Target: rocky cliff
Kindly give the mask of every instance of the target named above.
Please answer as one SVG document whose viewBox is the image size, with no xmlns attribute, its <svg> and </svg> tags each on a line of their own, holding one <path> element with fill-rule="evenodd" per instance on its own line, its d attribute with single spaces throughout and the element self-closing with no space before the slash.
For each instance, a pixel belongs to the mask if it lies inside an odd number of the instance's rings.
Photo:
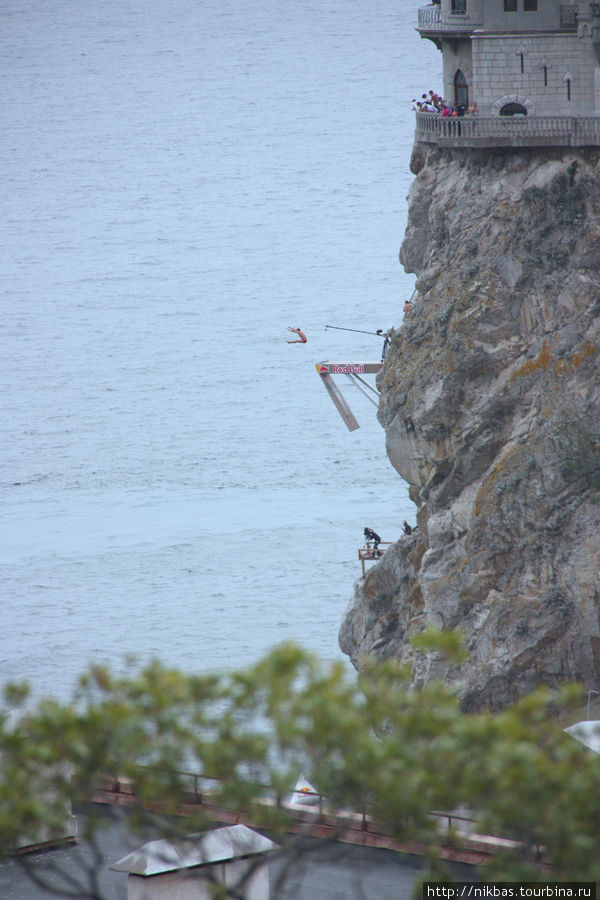
<svg viewBox="0 0 600 900">
<path fill-rule="evenodd" d="M 340 629 L 340 646 L 358 668 L 365 654 L 411 662 L 416 683 L 436 678 L 457 680 L 466 709 L 499 708 L 538 685 L 578 680 L 600 691 L 600 150 L 477 151 L 416 144 L 410 166 L 416 178 L 410 191 L 408 225 L 399 256 L 406 270 L 417 274 L 415 303 L 395 335 L 379 383 L 381 400 L 378 417 L 385 430 L 389 459 L 409 486 L 419 528 L 412 536 L 399 539 L 355 587 L 355 595 Z M 427 625 L 462 629 L 471 657 L 454 670 L 435 654 L 414 654 L 408 639 Z"/>
</svg>

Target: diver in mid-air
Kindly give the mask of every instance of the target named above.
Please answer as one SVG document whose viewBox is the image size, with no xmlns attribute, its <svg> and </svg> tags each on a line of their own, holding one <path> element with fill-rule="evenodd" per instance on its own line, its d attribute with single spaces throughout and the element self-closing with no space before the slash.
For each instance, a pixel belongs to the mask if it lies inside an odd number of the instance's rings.
<svg viewBox="0 0 600 900">
<path fill-rule="evenodd" d="M 307 338 L 304 332 L 299 328 L 295 328 L 288 325 L 288 331 L 298 334 L 298 339 L 294 340 L 286 340 L 287 343 L 307 343 Z"/>
</svg>

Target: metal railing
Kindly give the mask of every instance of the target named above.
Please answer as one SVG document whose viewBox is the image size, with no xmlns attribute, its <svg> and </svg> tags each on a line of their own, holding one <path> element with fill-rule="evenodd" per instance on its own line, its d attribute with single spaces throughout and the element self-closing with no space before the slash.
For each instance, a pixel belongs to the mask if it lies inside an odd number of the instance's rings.
<svg viewBox="0 0 600 900">
<path fill-rule="evenodd" d="M 290 814 L 289 830 L 297 831 L 299 826 L 303 833 L 311 836 L 356 843 L 421 853 L 424 848 L 414 844 L 398 843 L 391 835 L 390 830 L 377 818 L 378 804 L 370 798 L 359 809 L 339 808 L 331 805 L 326 795 L 316 790 L 293 788 L 283 798 L 269 788 L 256 798 L 258 804 L 267 807 L 279 806 Z M 498 836 L 478 833 L 478 819 L 474 813 L 465 809 L 432 810 L 429 815 L 438 823 L 437 828 L 441 835 L 453 833 L 452 841 L 447 845 L 452 847 L 453 859 L 470 863 L 479 862 L 510 846 L 514 848 L 524 846 L 513 840 Z M 254 816 L 236 807 L 214 806 L 215 799 L 212 789 L 218 787 L 219 780 L 210 776 L 186 772 L 177 772 L 187 788 L 183 806 L 177 811 L 183 816 L 191 814 L 190 805 L 203 807 L 208 815 L 220 822 L 244 823 L 252 827 L 260 827 Z M 90 798 L 92 802 L 130 806 L 139 802 L 130 779 L 106 775 Z M 540 858 L 540 848 L 536 846 L 536 859 Z"/>
<path fill-rule="evenodd" d="M 416 141 L 451 146 L 490 147 L 525 146 L 600 146 L 600 117 L 542 116 L 478 116 L 444 117 L 437 113 L 416 112 Z"/>
<path fill-rule="evenodd" d="M 359 810 L 332 808 L 326 795 L 317 790 L 306 787 L 300 788 L 291 789 L 282 797 L 276 795 L 274 789 L 267 789 L 257 801 L 267 806 L 279 805 L 293 814 L 335 818 L 348 827 L 364 831 L 373 831 L 384 834 L 376 820 L 377 802 L 368 799 Z M 221 780 L 213 776 L 185 771 L 174 770 L 185 788 L 184 805 L 180 810 L 181 814 L 189 813 L 185 806 L 204 806 L 211 809 L 214 799 L 214 791 L 219 788 Z M 94 802 L 110 802 L 130 806 L 138 799 L 131 779 L 106 774 L 101 779 L 90 799 Z M 457 827 L 471 832 L 477 820 L 463 809 L 449 811 L 432 810 L 430 815 L 444 825 L 442 830 L 449 831 L 456 823 L 460 823 Z"/>
</svg>

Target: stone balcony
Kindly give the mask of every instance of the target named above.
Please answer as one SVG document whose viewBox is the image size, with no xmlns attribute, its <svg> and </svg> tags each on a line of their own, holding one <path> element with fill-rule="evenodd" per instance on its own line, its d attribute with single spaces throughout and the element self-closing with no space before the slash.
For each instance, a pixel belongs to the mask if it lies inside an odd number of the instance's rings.
<svg viewBox="0 0 600 900">
<path fill-rule="evenodd" d="M 479 12 L 442 12 L 440 5 L 430 5 L 418 8 L 418 21 L 417 30 L 428 35 L 453 35 L 470 33 L 476 29 L 483 27 L 483 14 Z M 566 3 L 559 6 L 559 16 L 560 28 L 566 30 L 576 30 L 579 11 L 579 3 Z M 587 11 L 588 5 L 591 16 L 598 16 L 600 9 L 600 3 L 582 4 Z"/>
<path fill-rule="evenodd" d="M 438 113 L 428 113 L 416 112 L 416 141 L 451 147 L 471 147 L 475 148 L 563 146 L 575 147 L 600 146 L 600 117 L 541 116 L 466 116 L 453 118 L 443 117 Z"/>
<path fill-rule="evenodd" d="M 418 22 L 417 31 L 441 35 L 445 33 L 453 34 L 468 33 L 483 25 L 483 15 L 456 12 L 443 14 L 439 6 L 426 6 L 418 9 Z"/>
</svg>

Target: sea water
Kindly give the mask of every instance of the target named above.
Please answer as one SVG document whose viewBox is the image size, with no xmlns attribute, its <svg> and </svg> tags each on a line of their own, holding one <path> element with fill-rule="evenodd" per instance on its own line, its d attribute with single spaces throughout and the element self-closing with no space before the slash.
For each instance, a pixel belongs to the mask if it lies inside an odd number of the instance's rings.
<svg viewBox="0 0 600 900">
<path fill-rule="evenodd" d="M 343 376 L 337 379 L 362 427 L 349 433 L 323 388 L 314 366 L 320 360 L 378 361 L 383 341 L 374 335 L 325 328 L 329 325 L 372 332 L 401 324 L 403 302 L 413 291 L 414 277 L 404 273 L 396 258 L 406 222 L 414 116 L 411 100 L 430 88 L 440 89 L 441 58 L 415 31 L 417 5 L 404 0 L 94 0 L 2 0 L 2 203 L 1 544 L 2 582 L 0 680 L 28 679 L 36 692 L 68 696 L 78 675 L 91 660 L 119 667 L 125 655 L 160 659 L 191 673 L 250 664 L 284 639 L 296 641 L 326 659 L 342 659 L 337 632 L 361 568 L 356 555 L 367 525 L 388 541 L 398 539 L 403 519 L 415 520 L 406 485 L 387 460 L 384 435 L 371 404 Z M 287 344 L 290 324 L 307 332 L 308 344 Z"/>
</svg>

